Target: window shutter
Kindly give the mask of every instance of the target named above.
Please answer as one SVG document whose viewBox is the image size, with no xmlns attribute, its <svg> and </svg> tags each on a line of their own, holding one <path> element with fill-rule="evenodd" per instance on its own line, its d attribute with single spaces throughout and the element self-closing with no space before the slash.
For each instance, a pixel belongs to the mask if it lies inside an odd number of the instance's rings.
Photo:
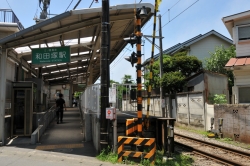
<svg viewBox="0 0 250 166">
<path fill-rule="evenodd" d="M 245 26 L 243 27 L 239 27 L 238 32 L 239 36 L 239 40 L 245 40 L 250 39 L 250 26 Z"/>
</svg>

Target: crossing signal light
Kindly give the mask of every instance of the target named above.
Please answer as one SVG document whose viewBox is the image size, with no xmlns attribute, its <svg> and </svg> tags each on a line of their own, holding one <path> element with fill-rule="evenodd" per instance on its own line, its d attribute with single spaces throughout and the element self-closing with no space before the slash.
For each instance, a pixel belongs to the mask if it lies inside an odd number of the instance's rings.
<svg viewBox="0 0 250 166">
<path fill-rule="evenodd" d="M 138 59 L 137 60 L 136 53 L 134 52 L 130 55 L 132 56 L 126 57 L 125 58 L 126 60 L 130 62 L 131 62 L 132 68 L 134 65 L 134 63 L 137 63 Z"/>
<path fill-rule="evenodd" d="M 137 43 L 137 37 L 135 36 L 131 36 L 133 37 L 128 37 L 123 39 L 128 43 L 130 43 L 132 47 L 134 46 L 132 45 Z"/>
</svg>

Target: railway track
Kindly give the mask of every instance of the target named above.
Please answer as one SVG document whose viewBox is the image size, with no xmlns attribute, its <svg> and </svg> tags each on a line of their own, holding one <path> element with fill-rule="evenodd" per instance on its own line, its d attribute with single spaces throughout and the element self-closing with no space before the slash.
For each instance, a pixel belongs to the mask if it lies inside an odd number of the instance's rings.
<svg viewBox="0 0 250 166">
<path fill-rule="evenodd" d="M 244 166 L 250 166 L 250 153 L 230 148 L 220 145 L 215 144 L 205 141 L 200 140 L 186 136 L 179 134 L 175 133 L 175 146 L 179 146 L 190 150 L 194 153 L 200 156 L 207 158 L 207 159 L 215 161 L 215 163 L 219 163 L 223 165 Z"/>
</svg>

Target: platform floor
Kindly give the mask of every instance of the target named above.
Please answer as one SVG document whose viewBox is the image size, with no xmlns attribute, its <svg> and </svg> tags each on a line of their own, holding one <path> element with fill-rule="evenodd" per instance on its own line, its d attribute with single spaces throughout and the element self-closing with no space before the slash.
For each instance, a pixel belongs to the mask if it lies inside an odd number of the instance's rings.
<svg viewBox="0 0 250 166">
<path fill-rule="evenodd" d="M 80 115 L 78 108 L 68 108 L 64 113 L 63 123 L 59 124 L 54 120 L 46 130 L 44 134 L 36 145 L 30 145 L 30 137 L 18 137 L 14 139 L 7 145 L 0 148 L 0 165 L 3 166 L 25 166 L 33 165 L 40 166 L 38 165 L 55 166 L 74 165 L 109 166 L 113 165 L 113 164 L 97 160 L 96 157 L 97 153 L 92 142 L 84 142 L 82 131 L 83 129 L 81 124 Z"/>
</svg>

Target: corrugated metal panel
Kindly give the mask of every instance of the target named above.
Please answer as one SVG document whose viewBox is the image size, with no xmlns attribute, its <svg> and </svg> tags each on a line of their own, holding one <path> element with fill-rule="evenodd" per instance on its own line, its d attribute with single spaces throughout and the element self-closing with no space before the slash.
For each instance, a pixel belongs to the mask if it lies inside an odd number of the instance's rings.
<svg viewBox="0 0 250 166">
<path fill-rule="evenodd" d="M 228 67 L 234 66 L 235 62 L 236 64 L 237 59 L 235 58 L 231 58 L 227 63 L 225 66 Z"/>
<path fill-rule="evenodd" d="M 236 66 L 245 65 L 246 59 L 247 58 L 241 58 L 237 59 L 236 63 L 234 65 Z"/>
<path fill-rule="evenodd" d="M 246 57 L 242 58 L 231 58 L 227 63 L 225 66 L 226 67 L 241 66 L 246 65 L 250 65 L 250 58 L 249 57 Z M 250 51 L 249 49 L 249 53 L 250 55 Z"/>
</svg>

